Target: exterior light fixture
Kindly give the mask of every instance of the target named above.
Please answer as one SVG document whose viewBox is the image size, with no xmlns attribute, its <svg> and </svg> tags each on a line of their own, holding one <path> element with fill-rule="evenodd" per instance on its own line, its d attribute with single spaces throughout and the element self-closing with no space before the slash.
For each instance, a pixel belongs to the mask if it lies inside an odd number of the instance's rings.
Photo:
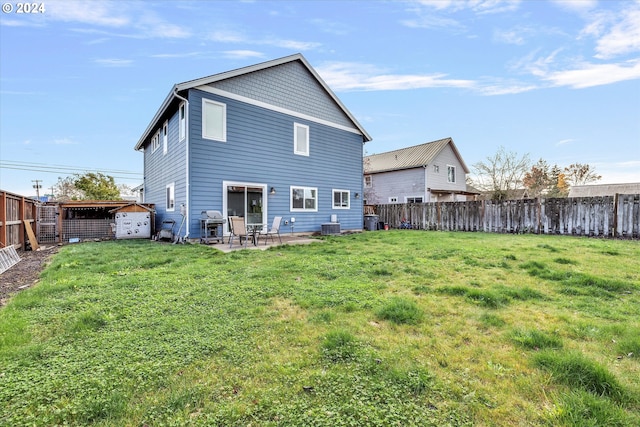
<svg viewBox="0 0 640 427">
<path fill-rule="evenodd" d="M 276 190 L 273 186 L 272 188 L 271 186 L 269 194 L 271 195 L 275 195 L 276 194 Z"/>
</svg>

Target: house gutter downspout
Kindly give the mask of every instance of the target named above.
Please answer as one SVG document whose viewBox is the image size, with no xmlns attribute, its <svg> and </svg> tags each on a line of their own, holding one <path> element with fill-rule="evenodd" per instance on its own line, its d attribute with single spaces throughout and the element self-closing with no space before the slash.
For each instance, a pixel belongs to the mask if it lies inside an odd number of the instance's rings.
<svg viewBox="0 0 640 427">
<path fill-rule="evenodd" d="M 186 223 L 184 240 L 188 239 L 190 232 L 190 191 L 189 168 L 189 154 L 190 150 L 189 143 L 189 102 L 187 98 L 185 98 L 178 94 L 178 89 L 174 88 L 174 96 L 185 103 L 185 174 L 185 188 L 186 196 L 185 194 L 186 214 L 185 221 Z"/>
</svg>

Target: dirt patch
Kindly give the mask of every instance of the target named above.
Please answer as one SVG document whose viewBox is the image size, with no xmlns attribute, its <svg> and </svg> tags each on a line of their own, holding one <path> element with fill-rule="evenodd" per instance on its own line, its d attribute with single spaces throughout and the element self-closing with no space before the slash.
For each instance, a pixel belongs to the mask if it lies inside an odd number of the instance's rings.
<svg viewBox="0 0 640 427">
<path fill-rule="evenodd" d="M 58 246 L 44 247 L 37 251 L 18 251 L 21 260 L 0 275 L 0 307 L 4 306 L 10 297 L 21 290 L 26 289 L 34 285 L 38 280 L 41 272 L 47 265 L 52 255 L 58 252 Z"/>
</svg>

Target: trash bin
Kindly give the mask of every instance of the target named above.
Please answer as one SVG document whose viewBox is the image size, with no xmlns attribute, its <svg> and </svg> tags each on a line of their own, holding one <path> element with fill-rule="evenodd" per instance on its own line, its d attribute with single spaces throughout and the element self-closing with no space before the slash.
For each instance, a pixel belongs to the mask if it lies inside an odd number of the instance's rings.
<svg viewBox="0 0 640 427">
<path fill-rule="evenodd" d="M 378 216 L 379 215 L 366 215 L 364 216 L 365 222 L 365 229 L 368 231 L 373 231 L 377 230 Z"/>
</svg>

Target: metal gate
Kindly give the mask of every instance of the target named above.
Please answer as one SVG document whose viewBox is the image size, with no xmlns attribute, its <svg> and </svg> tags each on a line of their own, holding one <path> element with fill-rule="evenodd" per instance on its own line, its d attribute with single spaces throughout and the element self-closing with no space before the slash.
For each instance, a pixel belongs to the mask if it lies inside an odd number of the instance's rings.
<svg viewBox="0 0 640 427">
<path fill-rule="evenodd" d="M 37 233 L 38 243 L 56 243 L 58 235 L 58 206 L 50 206 L 42 205 L 37 207 Z"/>
</svg>

